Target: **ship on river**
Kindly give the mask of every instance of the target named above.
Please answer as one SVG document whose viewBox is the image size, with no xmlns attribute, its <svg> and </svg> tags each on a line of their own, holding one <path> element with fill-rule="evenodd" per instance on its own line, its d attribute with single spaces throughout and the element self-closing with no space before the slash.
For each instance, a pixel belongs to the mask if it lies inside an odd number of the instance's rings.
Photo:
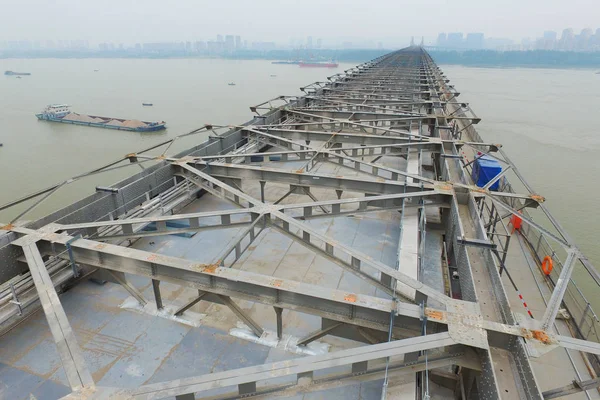
<svg viewBox="0 0 600 400">
<path fill-rule="evenodd" d="M 128 131 L 143 132 L 158 131 L 166 128 L 166 121 L 156 122 L 151 122 L 132 119 L 126 119 L 80 114 L 72 112 L 69 105 L 63 104 L 48 105 L 41 113 L 35 115 L 40 120 L 96 127 Z"/>
<path fill-rule="evenodd" d="M 28 76 L 32 74 L 28 72 L 18 72 L 7 70 L 4 74 L 8 76 L 19 76 L 23 75 L 24 76 Z"/>
<path fill-rule="evenodd" d="M 340 65 L 339 64 L 335 62 L 326 62 L 314 61 L 316 62 L 311 61 L 307 61 L 305 62 L 300 62 L 299 65 L 301 67 L 310 67 L 331 68 L 336 68 Z"/>
</svg>

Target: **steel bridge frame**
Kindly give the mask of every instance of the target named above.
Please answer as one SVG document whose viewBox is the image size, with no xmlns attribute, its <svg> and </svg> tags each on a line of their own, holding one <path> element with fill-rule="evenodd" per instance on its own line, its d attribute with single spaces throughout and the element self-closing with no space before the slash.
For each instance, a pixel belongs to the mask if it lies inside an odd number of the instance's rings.
<svg viewBox="0 0 600 400">
<path fill-rule="evenodd" d="M 25 257 L 30 281 L 46 315 L 73 393 L 102 397 L 154 399 L 170 396 L 185 400 L 216 386 L 236 389 L 232 396 L 264 395 L 278 391 L 313 390 L 346 380 L 386 378 L 386 383 L 397 375 L 455 365 L 463 372 L 449 379 L 460 397 L 501 398 L 497 380 L 501 374 L 492 349 L 507 351 L 517 366 L 517 374 L 510 374 L 521 398 L 543 399 L 528 359 L 560 347 L 600 355 L 600 344 L 551 333 L 550 328 L 555 320 L 576 262 L 581 262 L 597 278 L 597 272 L 547 210 L 543 198 L 530 187 L 498 144 L 460 140 L 461 132 L 480 121 L 467 104 L 455 101 L 458 94 L 423 48 L 409 48 L 382 57 L 302 88 L 307 96 L 281 96 L 250 108 L 258 116 L 242 126 L 223 127 L 208 125 L 40 191 L 0 207 L 0 211 L 23 203 L 28 206 L 4 227 L 2 256 L 13 261 Z M 125 279 L 125 273 L 152 278 L 157 309 L 164 307 L 159 282 L 166 281 L 197 289 L 199 295 L 174 313 L 179 315 L 201 300 L 226 305 L 259 337 L 264 331 L 260 321 L 255 321 L 238 306 L 235 300 L 245 300 L 273 307 L 280 339 L 283 331 L 282 309 L 320 316 L 323 328 L 300 340 L 301 345 L 330 334 L 371 344 L 328 354 L 144 386 L 131 390 L 97 387 L 86 366 L 55 287 L 66 280 L 97 269 L 106 270 L 143 305 L 148 301 Z M 382 263 L 311 228 L 302 221 L 314 218 L 388 210 L 406 211 L 410 208 L 437 207 L 444 210 L 454 263 L 460 269 L 463 300 L 454 299 L 391 266 Z M 523 222 L 563 248 L 568 254 L 543 318 L 517 322 L 512 315 L 501 283 L 493 290 L 504 313 L 501 321 L 484 318 L 473 290 L 474 285 L 467 248 L 498 249 L 498 224 L 511 215 L 521 216 Z M 389 299 L 336 290 L 231 268 L 266 227 L 277 230 L 386 293 Z M 66 184 L 93 174 L 153 162 L 153 171 L 143 170 L 141 180 L 160 171 L 164 181 L 155 180 L 156 188 L 137 195 L 132 202 L 160 204 L 159 213 L 145 214 L 125 201 L 109 214 L 62 212 L 28 225 L 19 224 L 21 218 Z M 203 264 L 126 247 L 134 240 L 143 237 L 243 226 L 236 239 L 211 262 Z M 459 153 L 465 147 L 496 157 L 505 166 L 497 181 L 510 175 L 524 186 L 526 193 L 497 192 L 471 185 L 466 175 L 469 165 Z M 425 150 L 433 155 L 438 179 L 392 168 L 377 162 L 382 157 L 411 158 Z M 204 191 L 238 206 L 233 210 L 198 213 L 166 214 Z M 204 132 L 212 133 L 207 143 L 176 155 L 166 154 L 174 140 Z M 333 163 L 362 172 L 366 177 L 332 176 L 311 171 L 319 163 Z M 473 208 L 478 237 L 467 237 L 457 208 L 460 203 Z M 14 275 L 9 281 L 13 305 L 18 305 L 18 314 L 36 299 L 30 294 L 26 303 Z M 295 171 L 252 164 L 256 156 L 273 162 L 298 161 L 303 166 Z M 312 372 L 338 365 L 349 365 L 351 372 L 314 381 Z M 259 381 L 286 375 L 297 376 L 297 384 L 257 388 Z M 551 230 L 520 213 L 525 208 L 539 208 L 549 219 Z M 266 184 L 285 185 L 290 189 L 282 199 L 265 199 Z M 117 197 L 125 186 L 118 183 L 110 188 L 99 188 L 94 201 Z M 307 195 L 311 202 L 285 205 L 279 203 L 290 194 Z M 503 262 L 490 258 L 488 271 L 493 282 L 502 271 Z M 310 189 L 334 191 L 338 200 L 318 200 Z M 260 184 L 260 200 L 243 191 L 248 182 Z M 190 228 L 168 229 L 167 222 L 186 221 Z M 173 195 L 163 196 L 158 188 L 161 184 Z M 56 270 L 69 272 L 58 281 Z M 352 198 L 341 198 L 344 192 L 352 193 Z M 577 390 L 574 384 L 564 391 Z"/>
</svg>

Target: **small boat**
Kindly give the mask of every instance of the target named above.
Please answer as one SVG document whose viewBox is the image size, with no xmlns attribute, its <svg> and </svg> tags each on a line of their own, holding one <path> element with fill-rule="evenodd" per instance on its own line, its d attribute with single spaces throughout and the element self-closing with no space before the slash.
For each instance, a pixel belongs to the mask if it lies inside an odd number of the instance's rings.
<svg viewBox="0 0 600 400">
<path fill-rule="evenodd" d="M 273 74 L 271 75 L 269 76 L 271 77 L 276 77 L 278 76 Z"/>
<path fill-rule="evenodd" d="M 229 86 L 233 86 L 237 85 L 233 82 L 228 83 Z"/>
<path fill-rule="evenodd" d="M 17 79 L 22 79 L 22 77 L 20 76 L 16 76 Z"/>
<path fill-rule="evenodd" d="M 40 120 L 78 125 L 88 126 L 119 130 L 139 132 L 146 132 L 157 131 L 165 129 L 166 122 L 162 121 L 158 122 L 154 122 L 98 116 L 73 113 L 68 105 L 64 104 L 48 105 L 42 112 L 35 116 Z"/>
<path fill-rule="evenodd" d="M 100 69 L 95 69 L 94 72 L 98 72 L 99 70 Z"/>
<path fill-rule="evenodd" d="M 142 106 L 153 106 L 153 103 L 142 103 Z"/>
</svg>

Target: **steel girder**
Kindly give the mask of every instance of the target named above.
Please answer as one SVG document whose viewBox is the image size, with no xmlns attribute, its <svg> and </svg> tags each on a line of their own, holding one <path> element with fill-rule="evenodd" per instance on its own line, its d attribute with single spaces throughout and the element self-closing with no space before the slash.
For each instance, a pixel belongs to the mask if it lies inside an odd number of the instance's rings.
<svg viewBox="0 0 600 400">
<path fill-rule="evenodd" d="M 14 232 L 27 236 L 12 243 L 21 247 L 33 272 L 44 268 L 37 246 L 51 254 L 61 254 L 71 246 L 73 260 L 118 272 L 127 272 L 149 277 L 155 281 L 166 280 L 202 290 L 198 298 L 226 304 L 230 296 L 316 315 L 330 321 L 381 331 L 389 330 L 389 321 L 383 321 L 392 313 L 397 313 L 396 337 L 413 333 L 421 327 L 420 320 L 426 316 L 431 327 L 448 326 L 447 336 L 454 343 L 463 343 L 483 350 L 481 362 L 484 373 L 492 373 L 491 359 L 487 353 L 488 343 L 507 343 L 505 336 L 543 345 L 546 351 L 559 346 L 600 355 L 600 346 L 586 341 L 555 335 L 544 331 L 554 320 L 575 262 L 582 257 L 566 236 L 552 238 L 569 249 L 570 258 L 561 276 L 543 321 L 531 321 L 526 328 L 484 320 L 472 306 L 455 301 L 387 266 L 380 264 L 325 235 L 321 235 L 293 217 L 285 214 L 285 210 L 302 209 L 302 218 L 313 218 L 313 211 L 329 206 L 340 213 L 343 204 L 357 204 L 360 212 L 369 206 L 393 208 L 406 199 L 444 201 L 453 191 L 441 188 L 439 183 L 420 185 L 383 179 L 377 182 L 366 179 L 300 173 L 231 163 L 238 156 L 222 155 L 225 160 L 210 158 L 167 159 L 178 173 L 209 192 L 248 208 L 221 213 L 200 213 L 171 217 L 50 226 L 38 231 L 9 227 Z M 326 158 L 358 163 L 359 170 L 369 167 L 374 176 L 377 168 L 392 173 L 396 172 L 355 158 L 361 156 L 360 148 L 315 149 L 306 144 L 290 141 L 318 141 L 357 145 L 368 144 L 373 150 L 405 145 L 407 149 L 441 150 L 441 142 L 458 146 L 458 141 L 436 141 L 428 136 L 401 131 L 393 123 L 409 124 L 420 119 L 427 119 L 438 128 L 441 121 L 478 121 L 477 117 L 455 116 L 440 111 L 441 105 L 451 102 L 458 95 L 422 53 L 425 60 L 420 67 L 411 66 L 417 73 L 399 73 L 394 56 L 379 59 L 349 74 L 349 78 L 336 77 L 332 86 L 310 85 L 311 95 L 306 97 L 307 103 L 292 105 L 271 112 L 290 119 L 282 124 L 246 127 L 247 139 L 258 132 L 263 144 L 275 139 L 275 144 L 285 148 L 300 147 L 299 151 L 290 150 L 278 153 L 322 161 Z M 305 245 L 368 280 L 360 267 L 367 265 L 397 281 L 416 289 L 418 295 L 411 301 L 428 298 L 439 300 L 447 308 L 438 310 L 350 293 L 335 291 L 320 294 L 321 288 L 220 267 L 233 256 L 234 263 L 243 251 L 238 245 L 247 235 L 253 240 L 260 223 L 279 229 Z M 152 223 L 157 227 L 151 234 L 174 233 L 165 227 L 168 221 L 187 219 L 191 231 L 207 228 L 247 225 L 231 247 L 225 248 L 217 261 L 201 264 L 56 233 L 82 231 L 93 236 L 100 229 L 108 227 L 121 231 L 104 239 L 139 237 L 137 228 Z M 379 196 L 309 203 L 287 206 L 271 206 L 249 196 L 234 186 L 242 179 L 275 182 L 298 186 L 312 186 L 370 194 L 383 193 Z M 343 107 L 358 107 L 360 99 L 371 104 L 399 102 L 416 107 L 426 103 L 436 112 L 416 115 L 404 111 L 376 112 L 344 110 Z M 85 367 L 74 357 L 67 357 L 69 352 L 60 351 L 63 362 L 77 374 L 70 374 L 69 381 L 75 389 L 91 386 Z M 47 314 L 49 321 L 57 321 L 63 332 L 52 331 L 57 343 L 64 343 L 77 354 L 77 344 L 69 339 L 68 324 L 61 326 L 61 306 L 53 303 L 53 311 Z M 489 192 L 484 189 L 480 191 L 504 206 L 509 213 L 517 212 L 502 199 L 535 200 L 533 196 Z M 51 300 L 56 294 L 51 281 L 42 288 L 43 274 L 33 277 L 41 297 L 45 290 Z M 252 379 L 233 382 L 238 386 L 241 394 L 252 394 Z M 332 109 L 328 99 L 343 99 L 342 109 Z M 466 185 L 456 182 L 444 184 L 460 190 L 475 190 Z M 539 397 L 535 384 L 527 394 L 530 398 Z M 392 123 L 389 129 L 376 125 L 383 121 Z M 229 307 L 244 320 L 233 302 Z M 203 224 L 199 221 L 209 218 L 221 220 Z M 249 320 L 256 333 L 262 331 L 258 325 Z M 334 132 L 339 128 L 363 133 Z M 238 381 L 242 371 L 231 372 Z M 300 128 L 317 127 L 316 131 L 307 131 Z M 463 244 L 474 242 L 466 238 L 461 238 Z M 281 137 L 266 140 L 268 134 Z M 384 134 L 368 135 L 367 130 Z M 544 229 L 528 220 L 534 228 Z M 400 79 L 389 78 L 395 72 Z M 177 393 L 189 394 L 189 388 Z M 499 395 L 492 389 L 491 398 Z M 240 156 L 248 162 L 248 154 Z M 319 131 L 328 127 L 333 131 Z M 327 105 L 317 104 L 322 99 Z M 350 150 L 352 155 L 341 155 Z M 327 311 L 320 308 L 325 303 Z"/>
</svg>

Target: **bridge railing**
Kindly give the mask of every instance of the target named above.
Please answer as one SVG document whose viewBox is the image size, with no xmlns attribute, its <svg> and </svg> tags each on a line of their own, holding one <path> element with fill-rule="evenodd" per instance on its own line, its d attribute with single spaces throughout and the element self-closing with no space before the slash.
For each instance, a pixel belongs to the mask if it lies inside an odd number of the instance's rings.
<svg viewBox="0 0 600 400">
<path fill-rule="evenodd" d="M 568 325 L 573 336 L 582 339 L 600 343 L 600 320 L 596 311 L 600 302 L 597 298 L 597 293 L 600 293 L 600 284 L 579 258 L 563 299 L 563 303 L 566 313 L 559 317 L 567 319 Z M 563 247 L 550 242 L 545 235 L 535 228 L 524 223 L 519 230 L 525 243 L 532 255 L 534 264 L 532 268 L 541 270 L 541 262 L 547 255 L 553 260 L 553 268 L 550 274 L 546 279 L 538 280 L 539 285 L 548 285 L 549 292 L 553 290 L 563 267 L 563 262 L 566 258 L 567 252 Z M 473 126 L 468 126 L 464 130 L 473 142 L 484 142 Z M 600 357 L 593 355 L 588 355 L 588 359 L 596 372 L 600 374 Z M 513 193 L 523 192 L 515 190 L 513 185 L 504 177 L 501 191 Z M 509 199 L 509 203 L 514 208 L 518 208 L 523 205 L 517 199 Z M 535 220 L 533 213 L 523 209 L 523 216 L 531 220 Z M 543 225 L 543 221 L 535 221 Z M 536 314 L 535 318 L 542 318 Z M 550 298 L 545 298 L 546 302 Z"/>
</svg>

